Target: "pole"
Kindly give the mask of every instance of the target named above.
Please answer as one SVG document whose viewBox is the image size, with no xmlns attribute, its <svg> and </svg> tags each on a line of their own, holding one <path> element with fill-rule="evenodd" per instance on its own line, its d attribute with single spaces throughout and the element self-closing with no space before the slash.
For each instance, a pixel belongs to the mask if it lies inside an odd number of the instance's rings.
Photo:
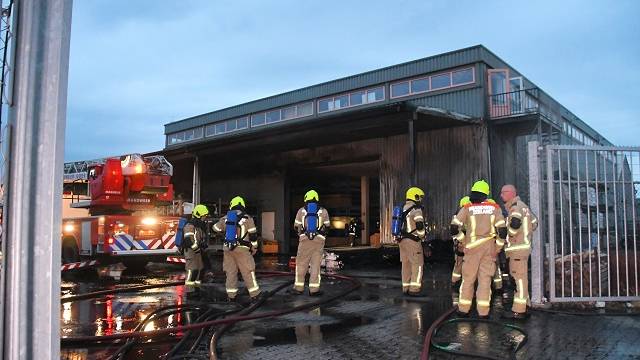
<svg viewBox="0 0 640 360">
<path fill-rule="evenodd" d="M 8 359 L 59 359 L 60 255 L 61 200 L 63 173 L 64 137 L 65 128 L 72 0 L 21 0 L 14 3 L 17 19 L 16 35 L 13 44 L 15 50 L 13 94 L 13 103 L 9 111 L 9 127 L 10 149 L 8 165 L 6 216 L 6 272 L 3 282 L 6 291 L 3 297 L 3 358 Z"/>
</svg>

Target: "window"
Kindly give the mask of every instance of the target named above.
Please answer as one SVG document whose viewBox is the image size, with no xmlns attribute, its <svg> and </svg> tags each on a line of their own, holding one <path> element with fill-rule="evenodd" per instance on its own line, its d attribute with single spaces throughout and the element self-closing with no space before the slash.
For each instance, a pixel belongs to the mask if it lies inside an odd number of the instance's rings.
<svg viewBox="0 0 640 360">
<path fill-rule="evenodd" d="M 203 137 L 203 128 L 201 127 L 199 127 L 194 129 L 194 137 L 195 139 L 199 139 Z"/>
<path fill-rule="evenodd" d="M 344 108 L 349 106 L 349 99 L 348 95 L 343 95 L 334 98 L 334 103 L 335 109 L 337 109 Z"/>
<path fill-rule="evenodd" d="M 473 68 L 467 68 L 469 69 L 465 69 L 457 71 L 452 72 L 452 86 L 456 86 L 461 85 L 472 83 L 474 82 L 474 77 Z"/>
<path fill-rule="evenodd" d="M 313 113 L 313 102 L 309 102 L 307 103 L 301 104 L 297 106 L 297 116 L 299 117 L 312 115 Z"/>
<path fill-rule="evenodd" d="M 184 132 L 184 139 L 185 141 L 189 141 L 194 139 L 194 130 L 192 129 Z"/>
<path fill-rule="evenodd" d="M 274 110 L 266 113 L 266 119 L 267 123 L 271 123 L 275 122 L 280 121 L 280 111 L 278 110 Z"/>
<path fill-rule="evenodd" d="M 291 107 L 285 108 L 281 110 L 281 116 L 282 120 L 292 119 L 296 117 L 296 107 L 295 106 Z"/>
<path fill-rule="evenodd" d="M 377 87 L 379 88 L 372 89 L 367 91 L 367 102 L 369 103 L 376 102 L 384 100 L 384 88 L 382 87 Z"/>
<path fill-rule="evenodd" d="M 222 123 L 217 123 L 215 126 L 215 134 L 217 135 L 222 134 L 226 132 L 226 125 L 223 121 Z"/>
<path fill-rule="evenodd" d="M 237 120 L 235 119 L 231 120 L 226 121 L 226 131 L 228 132 L 236 130 L 237 126 Z"/>
<path fill-rule="evenodd" d="M 359 91 L 350 94 L 350 105 L 353 106 L 364 104 L 366 101 L 366 93 L 363 91 Z"/>
<path fill-rule="evenodd" d="M 178 133 L 170 134 L 169 137 L 169 145 L 174 144 L 180 143 L 184 141 L 184 132 L 180 132 Z"/>
<path fill-rule="evenodd" d="M 208 137 L 215 135 L 215 124 L 211 125 L 207 125 L 205 129 L 205 136 Z"/>
<path fill-rule="evenodd" d="M 451 78 L 450 73 L 446 73 L 446 74 L 437 75 L 433 76 L 430 78 L 431 84 L 431 90 L 434 90 L 449 87 L 451 86 Z"/>
<path fill-rule="evenodd" d="M 318 112 L 324 112 L 333 110 L 333 98 L 329 98 L 331 99 L 327 99 L 319 100 L 318 103 Z"/>
<path fill-rule="evenodd" d="M 237 128 L 240 129 L 244 129 L 248 128 L 248 117 L 244 117 L 237 120 Z"/>
<path fill-rule="evenodd" d="M 396 97 L 405 96 L 410 94 L 410 86 L 408 81 L 404 82 L 398 83 L 391 85 L 391 98 Z"/>
<path fill-rule="evenodd" d="M 251 125 L 252 127 L 264 125 L 266 123 L 265 114 L 266 113 L 259 113 L 261 114 L 256 114 L 251 116 Z"/>
<path fill-rule="evenodd" d="M 419 93 L 429 91 L 429 78 L 425 78 L 421 79 L 418 79 L 411 81 L 411 92 L 414 93 Z"/>
</svg>

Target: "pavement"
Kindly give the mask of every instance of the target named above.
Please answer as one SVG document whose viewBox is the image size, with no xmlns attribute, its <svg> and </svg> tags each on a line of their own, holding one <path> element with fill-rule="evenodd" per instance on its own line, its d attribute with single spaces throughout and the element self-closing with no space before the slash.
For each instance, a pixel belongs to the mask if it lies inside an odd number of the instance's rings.
<svg viewBox="0 0 640 360">
<path fill-rule="evenodd" d="M 345 268 L 340 274 L 354 277 L 362 283 L 361 288 L 343 298 L 307 311 L 290 314 L 276 318 L 248 321 L 236 324 L 222 336 L 217 347 L 218 358 L 223 359 L 419 359 L 425 334 L 434 321 L 451 307 L 450 268 L 449 263 L 426 263 L 424 275 L 424 297 L 405 297 L 401 292 L 399 265 L 377 259 Z M 501 319 L 499 315 L 503 311 L 499 299 L 493 301 L 492 318 L 500 322 L 520 326 L 528 335 L 528 341 L 517 354 L 516 359 L 640 359 L 640 317 L 631 315 L 619 316 L 579 316 L 533 311 L 530 318 L 525 321 Z M 524 339 L 521 333 L 500 324 L 491 324 L 464 322 L 444 325 L 434 337 L 434 341 L 451 349 L 507 359 L 517 344 Z M 255 313 L 284 309 L 318 300 L 307 295 L 295 296 L 282 291 L 270 298 Z M 67 336 L 78 334 L 94 334 L 96 320 L 88 316 L 77 315 L 93 325 L 65 316 L 61 307 L 63 327 L 77 329 L 66 332 Z M 136 295 L 137 299 L 146 301 L 145 311 L 159 305 L 175 301 L 176 291 L 164 290 Z M 62 358 L 98 359 L 113 351 L 116 347 L 95 349 L 87 348 L 67 349 Z M 170 345 L 146 346 L 130 353 L 127 358 L 160 359 Z M 203 287 L 203 296 L 199 301 L 219 300 L 225 295 L 221 278 Z M 325 279 L 322 283 L 325 298 L 343 290 L 349 286 L 345 281 Z M 286 280 L 279 278 L 258 279 L 263 290 L 272 289 Z M 432 348 L 431 359 L 452 359 L 459 358 Z M 259 268 L 273 269 L 278 266 L 272 258 L 259 263 Z M 196 354 L 206 359 L 208 340 L 196 348 Z M 106 301 L 98 299 L 88 307 L 96 308 Z M 133 320 L 122 326 L 122 332 L 136 324 Z M 104 321 L 104 311 L 95 311 Z M 76 358 L 71 356 L 73 351 L 77 354 L 87 354 Z M 153 276 L 160 277 L 165 275 L 161 272 Z M 126 314 L 121 314 L 121 319 L 127 319 Z"/>
</svg>

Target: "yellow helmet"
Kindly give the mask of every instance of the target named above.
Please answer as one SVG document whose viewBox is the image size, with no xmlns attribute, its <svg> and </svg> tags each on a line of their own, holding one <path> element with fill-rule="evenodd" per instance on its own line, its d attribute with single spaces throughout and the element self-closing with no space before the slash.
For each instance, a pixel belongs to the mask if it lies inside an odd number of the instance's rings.
<svg viewBox="0 0 640 360">
<path fill-rule="evenodd" d="M 245 202 L 243 198 L 239 196 L 235 196 L 230 202 L 230 208 L 232 209 L 237 206 L 240 205 L 243 207 L 245 207 Z"/>
<path fill-rule="evenodd" d="M 406 194 L 406 198 L 407 200 L 420 201 L 424 198 L 425 194 L 424 191 L 417 187 L 412 187 L 407 190 Z"/>
<path fill-rule="evenodd" d="M 201 218 L 209 214 L 208 208 L 205 205 L 199 204 L 193 209 L 192 214 L 192 216 L 196 218 Z"/>
<path fill-rule="evenodd" d="M 459 202 L 459 207 L 462 207 L 470 203 L 471 203 L 469 196 L 464 196 L 466 197 L 461 198 Z"/>
<path fill-rule="evenodd" d="M 490 188 L 489 184 L 485 181 L 483 180 L 479 180 L 474 183 L 471 189 L 472 192 L 478 192 L 486 195 L 489 196 L 490 192 Z"/>
<path fill-rule="evenodd" d="M 304 202 L 308 202 L 314 200 L 317 202 L 319 201 L 319 197 L 318 193 L 314 190 L 309 190 L 304 196 Z"/>
</svg>

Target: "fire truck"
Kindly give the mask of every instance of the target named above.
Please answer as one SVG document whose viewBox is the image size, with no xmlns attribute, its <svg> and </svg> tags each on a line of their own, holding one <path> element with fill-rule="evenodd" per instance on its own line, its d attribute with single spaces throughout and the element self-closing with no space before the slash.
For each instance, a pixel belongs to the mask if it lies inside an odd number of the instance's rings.
<svg viewBox="0 0 640 360">
<path fill-rule="evenodd" d="M 173 201 L 173 186 L 170 182 L 174 167 L 162 156 L 142 156 L 138 154 L 132 154 L 119 157 L 65 164 L 62 234 L 61 239 L 63 264 L 76 264 L 82 260 L 97 260 L 101 264 L 123 263 L 128 267 L 140 267 L 151 261 L 164 261 L 168 255 L 174 255 L 178 250 L 174 242 L 175 232 L 179 220 L 177 207 Z"/>
</svg>

